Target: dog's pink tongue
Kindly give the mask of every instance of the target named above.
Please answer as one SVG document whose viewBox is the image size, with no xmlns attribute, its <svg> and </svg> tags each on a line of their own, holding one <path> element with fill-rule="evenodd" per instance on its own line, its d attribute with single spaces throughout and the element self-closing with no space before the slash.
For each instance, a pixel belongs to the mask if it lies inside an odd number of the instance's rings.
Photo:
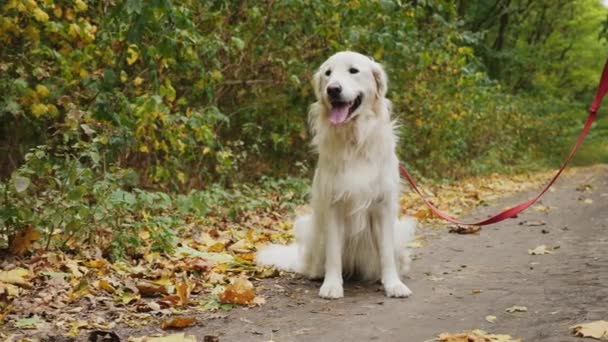
<svg viewBox="0 0 608 342">
<path fill-rule="evenodd" d="M 330 113 L 330 120 L 332 124 L 336 125 L 344 122 L 346 119 L 348 115 L 349 107 L 348 105 L 344 105 L 340 106 L 337 106 L 333 107 Z"/>
</svg>

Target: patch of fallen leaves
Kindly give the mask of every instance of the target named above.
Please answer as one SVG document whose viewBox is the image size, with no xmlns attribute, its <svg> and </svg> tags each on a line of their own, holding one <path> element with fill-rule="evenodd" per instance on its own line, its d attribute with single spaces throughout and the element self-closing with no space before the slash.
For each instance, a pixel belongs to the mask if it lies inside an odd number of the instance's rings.
<svg viewBox="0 0 608 342">
<path fill-rule="evenodd" d="M 514 338 L 509 335 L 499 334 L 490 334 L 482 330 L 476 329 L 475 330 L 464 332 L 452 334 L 453 333 L 443 333 L 439 335 L 438 342 L 522 342 L 522 340 Z"/>
<path fill-rule="evenodd" d="M 422 188 L 427 198 L 437 207 L 455 217 L 463 216 L 477 207 L 485 205 L 500 198 L 508 196 L 519 192 L 541 188 L 553 175 L 553 171 L 515 175 L 507 175 L 493 174 L 489 176 L 477 177 L 462 180 L 449 184 L 424 184 Z M 401 197 L 402 214 L 412 216 L 428 224 L 440 224 L 445 223 L 432 213 L 415 192 L 410 192 Z M 535 210 L 547 213 L 551 208 L 536 205 Z M 576 172 L 570 169 L 569 173 Z"/>
<path fill-rule="evenodd" d="M 582 337 L 587 337 L 596 339 L 601 340 L 608 340 L 608 321 L 601 320 L 588 323 L 580 324 L 571 327 L 572 332 L 575 336 Z"/>
<path fill-rule="evenodd" d="M 27 248 L 28 258 L 12 257 L 0 261 L 0 326 L 21 338 L 33 338 L 37 336 L 78 337 L 91 331 L 110 331 L 118 325 L 135 327 L 156 324 L 167 329 L 180 329 L 195 323 L 194 317 L 203 317 L 241 305 L 253 306 L 264 304 L 264 299 L 257 294 L 255 288 L 256 279 L 276 275 L 276 271 L 259 267 L 254 262 L 257 248 L 270 242 L 284 243 L 292 238 L 291 225 L 280 220 L 287 212 L 278 213 L 271 208 L 265 211 L 245 213 L 236 221 L 211 216 L 191 221 L 179 233 L 179 244 L 173 253 L 154 253 L 149 235 L 143 234 L 143 244 L 138 258 L 113 262 L 103 256 L 102 252 L 95 248 L 84 248 L 76 254 L 45 252 L 40 242 L 33 242 Z"/>
</svg>

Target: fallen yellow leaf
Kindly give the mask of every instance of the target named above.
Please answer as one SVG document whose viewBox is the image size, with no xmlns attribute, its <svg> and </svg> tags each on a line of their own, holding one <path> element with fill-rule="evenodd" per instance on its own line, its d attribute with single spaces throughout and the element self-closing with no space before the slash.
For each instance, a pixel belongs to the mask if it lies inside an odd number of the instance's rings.
<svg viewBox="0 0 608 342">
<path fill-rule="evenodd" d="M 602 321 L 596 321 L 588 323 L 580 324 L 571 327 L 572 331 L 575 336 L 582 337 L 589 337 L 601 340 L 608 340 L 608 321 L 600 320 Z"/>
<path fill-rule="evenodd" d="M 534 255 L 539 255 L 548 254 L 552 253 L 550 249 L 545 245 L 540 245 L 533 249 L 529 249 L 528 252 L 529 254 Z"/>
<path fill-rule="evenodd" d="M 33 286 L 27 281 L 31 276 L 28 270 L 23 268 L 16 268 L 12 270 L 0 272 L 0 282 L 16 285 L 22 286 L 23 287 L 30 288 Z"/>
<path fill-rule="evenodd" d="M 180 300 L 179 305 L 183 306 L 186 305 L 189 299 L 191 288 L 190 290 L 190 285 L 186 276 L 184 274 L 181 281 L 177 283 L 176 288 L 177 294 Z"/>
<path fill-rule="evenodd" d="M 501 334 L 489 334 L 482 330 L 476 329 L 474 330 L 455 334 L 445 333 L 439 335 L 439 342 L 522 342 L 522 340 L 513 338 L 509 335 Z"/>
<path fill-rule="evenodd" d="M 138 60 L 139 56 L 138 48 L 136 45 L 132 44 L 128 47 L 127 52 L 127 61 L 128 65 L 132 65 L 133 64 Z"/>
<path fill-rule="evenodd" d="M 523 306 L 518 306 L 516 305 L 506 309 L 505 311 L 509 313 L 520 312 L 527 312 L 527 307 Z"/>
</svg>

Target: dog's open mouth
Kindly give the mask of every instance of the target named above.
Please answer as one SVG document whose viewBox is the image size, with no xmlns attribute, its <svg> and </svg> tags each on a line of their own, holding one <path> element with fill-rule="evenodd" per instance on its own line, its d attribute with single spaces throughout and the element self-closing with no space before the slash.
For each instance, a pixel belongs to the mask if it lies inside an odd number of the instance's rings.
<svg viewBox="0 0 608 342">
<path fill-rule="evenodd" d="M 330 122 L 334 125 L 338 125 L 346 122 L 361 104 L 362 100 L 362 94 L 359 94 L 354 101 L 345 102 L 341 101 L 337 101 L 331 102 Z"/>
</svg>

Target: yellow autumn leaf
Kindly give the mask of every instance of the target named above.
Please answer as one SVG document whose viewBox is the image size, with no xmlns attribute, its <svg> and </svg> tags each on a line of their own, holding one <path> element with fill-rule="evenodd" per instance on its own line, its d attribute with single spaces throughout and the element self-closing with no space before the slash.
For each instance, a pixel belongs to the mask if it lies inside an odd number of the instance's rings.
<svg viewBox="0 0 608 342">
<path fill-rule="evenodd" d="M 191 289 L 192 289 L 190 283 L 188 279 L 184 274 L 181 279 L 177 282 L 175 287 L 176 289 L 176 293 L 179 298 L 179 305 L 184 306 L 186 305 L 190 297 Z"/>
<path fill-rule="evenodd" d="M 48 109 L 48 108 L 45 104 L 39 103 L 34 103 L 30 108 L 31 112 L 35 115 L 34 116 L 38 118 L 47 113 Z"/>
<path fill-rule="evenodd" d="M 59 114 L 59 110 L 58 109 L 55 105 L 51 104 L 48 104 L 47 107 L 47 112 L 52 116 L 57 116 Z"/>
<path fill-rule="evenodd" d="M 138 76 L 138 77 L 135 78 L 132 83 L 133 83 L 134 86 L 138 87 L 143 83 L 144 79 Z"/>
<path fill-rule="evenodd" d="M 35 90 L 36 88 L 36 92 L 41 98 L 45 98 L 49 96 L 50 95 L 50 91 L 49 90 L 45 85 L 39 84 L 37 84 Z"/>
<path fill-rule="evenodd" d="M 139 59 L 139 55 L 138 48 L 136 45 L 132 44 L 128 47 L 127 52 L 127 61 L 128 65 L 132 65 L 133 64 Z"/>
<path fill-rule="evenodd" d="M 73 21 L 75 18 L 75 13 L 73 9 L 69 8 L 67 8 L 65 12 L 65 18 L 70 21 Z"/>
<path fill-rule="evenodd" d="M 37 8 L 33 10 L 33 15 L 37 21 L 42 22 L 46 22 L 50 19 L 49 18 L 48 14 L 41 9 L 39 8 Z"/>
<path fill-rule="evenodd" d="M 69 25 L 68 31 L 68 35 L 73 38 L 78 38 L 80 35 L 81 30 L 79 26 L 77 24 L 73 23 Z"/>
<path fill-rule="evenodd" d="M 116 292 L 116 288 L 111 284 L 109 280 L 105 279 L 101 279 L 97 284 L 99 288 L 104 290 L 110 293 L 114 293 Z"/>
<path fill-rule="evenodd" d="M 55 4 L 53 10 L 54 15 L 58 18 L 61 18 L 63 15 L 63 10 L 59 5 Z"/>
<path fill-rule="evenodd" d="M 84 1 L 80 0 L 76 0 L 75 3 L 75 8 L 76 12 L 79 12 L 86 11 L 88 8 L 87 4 Z"/>
<path fill-rule="evenodd" d="M 38 6 L 35 0 L 24 0 L 22 1 L 25 6 L 26 6 L 28 10 L 32 11 L 36 8 L 38 7 Z"/>
<path fill-rule="evenodd" d="M 0 282 L 16 285 L 22 286 L 28 288 L 32 287 L 28 280 L 31 276 L 29 270 L 22 268 L 16 268 L 14 269 L 0 272 Z"/>
<path fill-rule="evenodd" d="M 601 340 L 608 340 L 608 321 L 601 320 L 603 321 L 596 321 L 588 323 L 580 324 L 571 327 L 572 331 L 575 336 L 582 337 L 589 337 Z"/>
<path fill-rule="evenodd" d="M 181 184 L 185 184 L 187 180 L 186 176 L 182 171 L 178 171 L 177 173 L 177 177 L 179 181 Z"/>
<path fill-rule="evenodd" d="M 67 334 L 67 336 L 71 337 L 75 337 L 80 333 L 80 329 L 88 327 L 88 322 L 83 320 L 78 320 L 70 323 L 70 330 Z"/>
<path fill-rule="evenodd" d="M 219 81 L 223 79 L 223 74 L 218 70 L 213 70 L 210 75 L 213 80 L 215 81 Z"/>
</svg>

